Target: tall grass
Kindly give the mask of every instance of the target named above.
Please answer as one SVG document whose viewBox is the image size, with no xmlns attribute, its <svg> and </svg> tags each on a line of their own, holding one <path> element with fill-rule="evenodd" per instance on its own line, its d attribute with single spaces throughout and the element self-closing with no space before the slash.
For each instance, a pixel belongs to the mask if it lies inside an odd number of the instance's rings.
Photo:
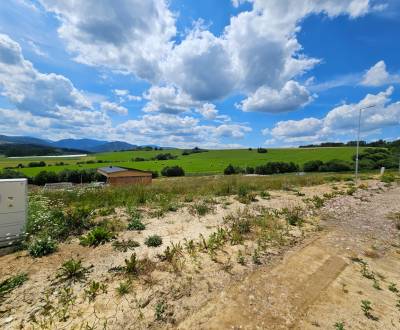
<svg viewBox="0 0 400 330">
<path fill-rule="evenodd" d="M 186 195 L 190 195 L 194 197 L 203 197 L 224 196 L 237 194 L 244 189 L 247 191 L 260 191 L 281 189 L 288 186 L 309 186 L 321 184 L 327 182 L 345 179 L 349 175 L 335 175 L 334 179 L 331 175 L 319 173 L 300 176 L 292 174 L 284 175 L 258 176 L 254 177 L 242 176 L 220 176 L 198 177 L 188 177 L 169 179 L 162 179 L 154 181 L 152 185 L 146 186 L 139 186 L 135 185 L 123 187 L 109 187 L 101 189 L 65 191 L 44 191 L 38 192 L 50 200 L 61 201 L 66 205 L 78 207 L 83 206 L 90 209 L 96 209 L 102 207 L 123 207 L 134 206 L 144 204 L 159 204 L 159 202 L 168 203 L 178 201 L 184 201 Z"/>
</svg>

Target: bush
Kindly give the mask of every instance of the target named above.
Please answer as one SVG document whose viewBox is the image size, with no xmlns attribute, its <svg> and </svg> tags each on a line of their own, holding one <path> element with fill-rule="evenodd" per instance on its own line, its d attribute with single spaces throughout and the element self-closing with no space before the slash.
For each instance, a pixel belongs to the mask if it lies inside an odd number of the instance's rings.
<svg viewBox="0 0 400 330">
<path fill-rule="evenodd" d="M 154 178 L 158 178 L 159 176 L 159 175 L 158 171 L 150 171 L 152 172 L 152 176 L 153 180 Z"/>
<path fill-rule="evenodd" d="M 158 235 L 153 235 L 146 238 L 145 243 L 148 247 L 157 247 L 161 245 L 162 245 L 162 238 Z"/>
<path fill-rule="evenodd" d="M 230 164 L 225 168 L 224 173 L 225 175 L 229 175 L 236 174 L 244 173 L 244 170 L 241 168 L 237 166 L 235 167 L 231 164 Z"/>
<path fill-rule="evenodd" d="M 282 173 L 297 172 L 299 169 L 298 165 L 297 165 L 292 162 L 288 163 L 282 162 L 269 162 L 264 165 L 258 166 L 255 169 L 255 173 L 260 175 L 277 174 Z"/>
<path fill-rule="evenodd" d="M 255 170 L 254 167 L 251 167 L 247 166 L 245 171 L 247 175 L 248 174 L 254 174 Z"/>
<path fill-rule="evenodd" d="M 58 176 L 55 172 L 41 171 L 33 178 L 33 184 L 38 185 L 44 185 L 47 183 L 54 183 L 59 182 L 58 177 Z"/>
<path fill-rule="evenodd" d="M 257 148 L 257 153 L 266 153 L 269 151 L 267 149 L 263 148 Z"/>
<path fill-rule="evenodd" d="M 170 153 L 163 153 L 159 154 L 152 158 L 155 160 L 170 160 L 175 159 L 178 157 L 174 155 L 173 155 Z"/>
<path fill-rule="evenodd" d="M 350 171 L 352 170 L 352 166 L 347 162 L 342 160 L 334 159 L 335 160 L 331 160 L 320 166 L 320 171 L 325 172 L 341 172 Z"/>
<path fill-rule="evenodd" d="M 80 244 L 84 246 L 93 246 L 95 247 L 101 244 L 105 244 L 107 242 L 111 241 L 115 236 L 112 232 L 105 228 L 101 226 L 94 228 L 85 235 L 80 237 Z"/>
<path fill-rule="evenodd" d="M 46 165 L 47 164 L 43 161 L 39 161 L 41 162 L 32 162 L 28 163 L 28 167 L 45 167 Z"/>
<path fill-rule="evenodd" d="M 321 165 L 322 167 L 323 163 L 321 160 L 313 160 L 304 163 L 303 168 L 304 172 L 315 172 L 319 171 Z"/>
<path fill-rule="evenodd" d="M 162 175 L 168 177 L 173 177 L 184 176 L 185 174 L 185 173 L 182 167 L 178 166 L 173 166 L 171 167 L 167 166 L 162 169 L 161 172 Z"/>
<path fill-rule="evenodd" d="M 31 256 L 36 257 L 40 257 L 48 255 L 54 252 L 57 248 L 57 244 L 55 240 L 54 240 L 49 236 L 46 237 L 38 238 L 32 242 L 28 245 L 28 251 Z"/>
<path fill-rule="evenodd" d="M 0 298 L 9 293 L 17 287 L 21 286 L 24 282 L 28 280 L 28 277 L 26 273 L 20 273 L 16 275 L 6 279 L 0 283 Z"/>
<path fill-rule="evenodd" d="M 0 179 L 18 178 L 26 178 L 26 175 L 20 172 L 9 169 L 4 169 L 4 170 L 0 172 Z"/>
</svg>

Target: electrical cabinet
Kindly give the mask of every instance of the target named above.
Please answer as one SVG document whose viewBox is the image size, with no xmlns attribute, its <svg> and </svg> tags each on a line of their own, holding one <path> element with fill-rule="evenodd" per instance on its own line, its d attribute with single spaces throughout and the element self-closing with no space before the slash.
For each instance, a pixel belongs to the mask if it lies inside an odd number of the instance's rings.
<svg viewBox="0 0 400 330">
<path fill-rule="evenodd" d="M 0 247 L 4 247 L 12 245 L 19 241 L 23 234 L 26 225 L 27 211 L 27 179 L 1 179 L 0 182 Z"/>
</svg>

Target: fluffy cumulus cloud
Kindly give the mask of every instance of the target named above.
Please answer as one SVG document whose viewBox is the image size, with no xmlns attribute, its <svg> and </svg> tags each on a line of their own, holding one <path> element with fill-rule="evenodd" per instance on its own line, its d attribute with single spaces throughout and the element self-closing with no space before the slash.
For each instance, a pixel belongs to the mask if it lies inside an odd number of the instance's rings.
<svg viewBox="0 0 400 330">
<path fill-rule="evenodd" d="M 116 3 L 112 1 L 84 1 L 70 0 L 59 2 L 40 0 L 47 10 L 56 14 L 60 22 L 59 34 L 65 41 L 69 50 L 75 54 L 77 60 L 90 65 L 105 66 L 114 70 L 120 70 L 148 80 L 157 86 L 175 86 L 184 97 L 173 99 L 175 112 L 187 107 L 188 98 L 194 102 L 212 102 L 238 93 L 245 95 L 245 99 L 238 108 L 248 111 L 277 112 L 294 110 L 310 102 L 310 96 L 305 86 L 301 86 L 295 79 L 315 66 L 320 60 L 307 57 L 303 52 L 297 36 L 302 19 L 312 14 L 322 14 L 332 17 L 347 15 L 352 19 L 365 14 L 370 10 L 369 0 L 247 0 L 254 6 L 251 10 L 242 12 L 231 18 L 230 23 L 220 35 L 215 35 L 205 27 L 198 23 L 178 42 L 176 38 L 176 24 L 174 15 L 165 0 L 121 0 Z M 149 111 L 160 109 L 167 112 L 172 110 L 171 104 L 162 104 L 155 99 L 144 110 Z M 233 5 L 238 6 L 246 0 L 234 0 Z M 289 101 L 283 99 L 290 93 L 294 94 L 289 96 Z M 155 90 L 149 90 L 148 96 L 152 94 Z"/>
<path fill-rule="evenodd" d="M 107 101 L 105 101 L 100 104 L 101 111 L 102 110 L 108 112 L 114 113 L 122 115 L 127 115 L 128 113 L 128 109 L 125 107 L 115 103 Z"/>
<path fill-rule="evenodd" d="M 390 74 L 387 70 L 385 62 L 382 59 L 369 69 L 364 75 L 362 79 L 361 84 L 365 86 L 379 86 L 396 83 L 400 83 L 400 75 L 394 74 Z"/>
<path fill-rule="evenodd" d="M 274 113 L 285 112 L 307 105 L 313 98 L 305 87 L 294 81 L 288 81 L 282 88 L 281 90 L 275 90 L 265 86 L 259 88 L 252 94 L 238 105 L 236 105 L 244 111 L 257 111 Z"/>
<path fill-rule="evenodd" d="M 306 118 L 298 121 L 292 120 L 278 122 L 271 130 L 265 131 L 276 142 L 287 143 L 320 141 L 329 138 L 339 138 L 342 136 L 355 133 L 358 123 L 359 110 L 362 109 L 361 130 L 365 136 L 374 133 L 387 127 L 395 126 L 400 124 L 400 102 L 391 102 L 390 98 L 394 90 L 392 86 L 377 94 L 367 94 L 360 102 L 353 104 L 344 104 L 333 109 L 327 113 L 325 117 L 321 119 L 315 118 Z"/>
<path fill-rule="evenodd" d="M 124 123 L 117 126 L 115 130 L 115 134 L 123 134 L 131 140 L 134 139 L 143 144 L 156 142 L 166 146 L 171 145 L 181 147 L 192 147 L 196 145 L 207 147 L 221 147 L 220 138 L 230 138 L 239 139 L 244 137 L 252 129 L 248 126 L 243 124 L 223 124 L 215 126 L 211 125 L 205 125 L 200 123 L 199 119 L 189 116 L 181 116 L 162 113 L 157 114 L 145 114 L 142 118 L 134 120 L 129 120 Z M 233 147 L 238 145 L 225 145 L 225 147 Z"/>
<path fill-rule="evenodd" d="M 32 63 L 24 59 L 20 46 L 6 35 L 0 33 L 0 93 L 5 97 L 20 111 L 29 113 L 35 116 L 50 118 L 59 124 L 62 122 L 81 126 L 98 125 L 106 124 L 107 118 L 102 112 L 94 110 L 89 100 L 85 97 L 83 93 L 75 88 L 69 79 L 61 75 L 51 73 L 45 74 L 38 71 L 33 67 Z"/>
<path fill-rule="evenodd" d="M 56 14 L 61 23 L 58 33 L 66 43 L 70 52 L 74 54 L 77 61 L 90 65 L 105 67 L 115 70 L 134 73 L 140 78 L 152 80 L 159 76 L 159 63 L 170 49 L 171 45 L 171 38 L 176 35 L 175 19 L 164 0 L 120 0 L 116 1 L 110 0 L 101 1 L 93 0 L 67 0 L 63 1 L 39 0 L 46 10 Z"/>
</svg>

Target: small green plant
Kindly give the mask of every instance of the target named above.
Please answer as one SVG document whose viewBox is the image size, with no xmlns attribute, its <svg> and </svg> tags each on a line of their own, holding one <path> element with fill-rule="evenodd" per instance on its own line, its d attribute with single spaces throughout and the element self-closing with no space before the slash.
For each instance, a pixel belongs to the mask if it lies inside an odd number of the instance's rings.
<svg viewBox="0 0 400 330">
<path fill-rule="evenodd" d="M 318 196 L 313 196 L 311 200 L 311 201 L 315 208 L 319 209 L 319 208 L 323 207 L 325 202 L 324 199 Z"/>
<path fill-rule="evenodd" d="M 364 262 L 365 263 L 361 263 L 361 272 L 362 276 L 366 278 L 371 280 L 375 280 L 376 279 L 375 274 L 374 272 L 369 270 L 368 265 L 368 264 Z"/>
<path fill-rule="evenodd" d="M 165 314 L 167 307 L 166 303 L 163 301 L 158 301 L 155 307 L 155 318 L 157 321 L 161 321 L 165 320 L 166 317 Z"/>
<path fill-rule="evenodd" d="M 363 312 L 366 317 L 373 320 L 377 320 L 378 318 L 371 313 L 373 309 L 371 305 L 372 304 L 371 301 L 367 300 L 362 300 L 361 303 L 361 308 Z"/>
<path fill-rule="evenodd" d="M 381 182 L 387 183 L 391 183 L 395 181 L 395 177 L 394 175 L 390 173 L 388 173 L 384 174 L 381 178 Z"/>
<path fill-rule="evenodd" d="M 381 288 L 378 280 L 374 278 L 373 281 L 373 288 L 377 289 L 378 290 L 382 290 L 382 288 Z"/>
<path fill-rule="evenodd" d="M 29 279 L 26 273 L 20 273 L 16 275 L 6 279 L 0 283 L 0 298 L 9 293 L 16 288 L 20 286 Z"/>
<path fill-rule="evenodd" d="M 128 230 L 134 230 L 141 231 L 145 229 L 145 225 L 143 224 L 139 218 L 132 218 L 130 222 L 128 224 Z"/>
<path fill-rule="evenodd" d="M 261 263 L 260 257 L 258 249 L 255 249 L 252 256 L 252 260 L 254 264 L 260 265 Z"/>
<path fill-rule="evenodd" d="M 161 245 L 162 245 L 162 238 L 158 235 L 153 235 L 146 238 L 145 243 L 148 247 L 157 247 Z"/>
<path fill-rule="evenodd" d="M 336 322 L 334 325 L 335 330 L 345 330 L 344 323 L 345 322 Z"/>
<path fill-rule="evenodd" d="M 80 244 L 84 246 L 91 246 L 95 247 L 101 244 L 105 244 L 107 242 L 111 241 L 115 236 L 113 233 L 106 228 L 101 226 L 99 226 L 94 228 L 85 235 L 81 236 L 80 239 Z"/>
<path fill-rule="evenodd" d="M 213 206 L 208 204 L 206 201 L 201 201 L 203 202 L 198 202 L 193 204 L 189 206 L 188 210 L 191 215 L 204 216 L 214 210 Z"/>
<path fill-rule="evenodd" d="M 301 226 L 304 221 L 303 217 L 302 216 L 303 211 L 301 207 L 295 207 L 293 208 L 284 208 L 282 211 L 283 214 L 288 224 L 292 225 L 293 226 Z"/>
<path fill-rule="evenodd" d="M 122 283 L 121 281 L 116 289 L 116 290 L 119 296 L 123 296 L 127 294 L 131 291 L 131 282 L 129 281 L 123 281 Z"/>
<path fill-rule="evenodd" d="M 135 275 L 136 276 L 139 274 L 140 270 L 140 263 L 138 259 L 137 258 L 136 253 L 133 253 L 129 259 L 125 259 L 125 270 L 127 274 Z"/>
<path fill-rule="evenodd" d="M 398 293 L 399 291 L 396 284 L 394 283 L 390 283 L 388 287 L 389 290 L 394 293 Z"/>
<path fill-rule="evenodd" d="M 267 191 L 262 191 L 260 192 L 260 196 L 262 199 L 266 199 L 267 200 L 271 198 L 271 196 L 269 192 Z"/>
<path fill-rule="evenodd" d="M 94 281 L 93 281 L 89 284 L 88 288 L 86 288 L 84 292 L 85 296 L 85 298 L 89 300 L 89 302 L 90 302 L 94 301 L 97 296 L 101 293 L 107 293 L 107 286 L 106 284 Z"/>
<path fill-rule="evenodd" d="M 57 279 L 61 281 L 76 282 L 81 282 L 85 280 L 86 278 L 87 273 L 89 272 L 89 268 L 82 266 L 82 262 L 81 260 L 77 260 L 72 258 L 63 263 L 61 267 L 60 267 L 56 276 Z"/>
<path fill-rule="evenodd" d="M 351 196 L 355 194 L 354 193 L 357 191 L 357 187 L 353 186 L 351 187 L 346 191 L 347 195 Z"/>
<path fill-rule="evenodd" d="M 242 265 L 245 265 L 245 257 L 242 251 L 240 250 L 239 249 L 237 256 L 237 262 Z"/>
<path fill-rule="evenodd" d="M 49 236 L 41 238 L 38 238 L 32 242 L 28 245 L 28 250 L 29 254 L 33 257 L 42 257 L 50 254 L 56 251 L 57 247 L 57 244 L 55 240 L 54 240 Z"/>
<path fill-rule="evenodd" d="M 123 252 L 127 252 L 128 250 L 132 250 L 141 245 L 136 241 L 129 239 L 128 240 L 114 241 L 112 244 L 113 248 L 118 251 Z"/>
<path fill-rule="evenodd" d="M 195 257 L 196 253 L 196 245 L 193 239 L 187 240 L 185 237 L 184 242 L 184 247 L 186 251 L 191 257 Z"/>
</svg>

